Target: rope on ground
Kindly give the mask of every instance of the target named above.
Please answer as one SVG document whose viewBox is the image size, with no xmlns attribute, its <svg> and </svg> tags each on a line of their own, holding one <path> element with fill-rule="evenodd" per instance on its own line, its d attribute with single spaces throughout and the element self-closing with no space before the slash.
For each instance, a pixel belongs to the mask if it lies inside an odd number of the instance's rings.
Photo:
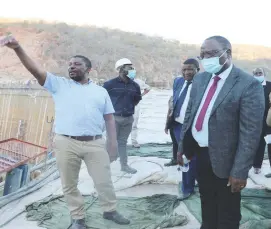
<svg viewBox="0 0 271 229">
<path fill-rule="evenodd" d="M 115 180 L 113 183 L 113 184 L 118 182 L 119 181 L 123 178 L 129 173 L 125 172 L 118 178 L 120 179 Z M 164 167 L 158 163 L 153 161 L 146 160 L 146 162 L 152 163 L 158 165 L 162 170 L 163 171 L 164 171 Z M 132 187 L 136 186 L 136 183 L 135 185 L 128 187 L 116 190 L 118 191 L 122 191 Z M 130 166 L 136 162 L 141 161 L 143 160 L 136 160 L 134 161 L 129 164 Z M 153 175 L 152 173 L 150 176 L 146 177 L 147 178 Z"/>
</svg>

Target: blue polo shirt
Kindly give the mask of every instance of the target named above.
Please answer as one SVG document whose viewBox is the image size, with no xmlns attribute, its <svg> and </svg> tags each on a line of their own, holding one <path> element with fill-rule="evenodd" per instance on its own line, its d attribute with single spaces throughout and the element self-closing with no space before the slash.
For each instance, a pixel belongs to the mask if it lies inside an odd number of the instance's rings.
<svg viewBox="0 0 271 229">
<path fill-rule="evenodd" d="M 128 117 L 133 115 L 135 106 L 142 98 L 140 88 L 138 84 L 132 80 L 129 79 L 127 83 L 126 83 L 119 77 L 112 79 L 104 83 L 104 87 L 108 92 L 112 102 L 115 111 L 115 115 L 120 116 Z"/>
<path fill-rule="evenodd" d="M 108 92 L 104 88 L 89 81 L 89 83 L 83 85 L 71 79 L 56 76 L 48 72 L 44 86 L 52 95 L 55 105 L 55 133 L 64 135 L 77 136 L 93 136 L 102 134 L 105 121 L 103 115 L 115 113 Z"/>
</svg>

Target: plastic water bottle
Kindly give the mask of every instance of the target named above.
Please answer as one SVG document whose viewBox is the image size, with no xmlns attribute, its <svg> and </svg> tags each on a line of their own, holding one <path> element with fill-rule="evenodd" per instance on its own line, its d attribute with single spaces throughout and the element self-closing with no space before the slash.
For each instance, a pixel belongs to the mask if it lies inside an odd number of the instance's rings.
<svg viewBox="0 0 271 229">
<path fill-rule="evenodd" d="M 178 184 L 178 191 L 179 195 L 182 195 L 183 191 L 182 193 L 182 179 L 181 179 L 182 177 L 181 172 L 188 172 L 189 170 L 189 164 L 190 160 L 187 159 L 185 155 L 182 156 L 183 158 L 184 165 L 183 166 L 179 166 L 177 169 L 180 174 L 179 173 L 180 179 L 180 180 Z"/>
<path fill-rule="evenodd" d="M 182 156 L 183 158 L 184 165 L 183 166 L 179 166 L 177 170 L 183 172 L 188 172 L 189 170 L 189 163 L 191 161 L 187 159 L 185 155 Z"/>
</svg>

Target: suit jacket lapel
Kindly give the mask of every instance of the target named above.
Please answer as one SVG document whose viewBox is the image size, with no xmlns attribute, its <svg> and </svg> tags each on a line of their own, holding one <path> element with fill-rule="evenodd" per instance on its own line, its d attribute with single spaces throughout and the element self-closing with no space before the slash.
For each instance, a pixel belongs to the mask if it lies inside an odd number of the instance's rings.
<svg viewBox="0 0 271 229">
<path fill-rule="evenodd" d="M 265 98 L 269 98 L 269 91 L 270 89 L 266 86 L 268 85 L 264 85 L 263 87 L 265 95 Z"/>
<path fill-rule="evenodd" d="M 212 115 L 214 112 L 223 101 L 225 98 L 230 92 L 233 87 L 237 81 L 238 77 L 238 73 L 237 69 L 233 66 L 233 68 L 226 80 L 226 81 L 221 89 L 221 90 L 218 95 L 214 104 L 210 115 Z"/>
<path fill-rule="evenodd" d="M 181 80 L 179 82 L 178 87 L 176 91 L 176 97 L 174 103 L 174 108 L 177 102 L 182 88 L 185 81 L 182 77 Z"/>
</svg>

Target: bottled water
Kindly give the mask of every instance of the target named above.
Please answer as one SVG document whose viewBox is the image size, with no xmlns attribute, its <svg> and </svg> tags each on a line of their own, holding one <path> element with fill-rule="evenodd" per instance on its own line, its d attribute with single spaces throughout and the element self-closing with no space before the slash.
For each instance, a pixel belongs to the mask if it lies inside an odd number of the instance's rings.
<svg viewBox="0 0 271 229">
<path fill-rule="evenodd" d="M 181 172 L 188 172 L 189 170 L 189 164 L 190 160 L 187 159 L 185 155 L 182 156 L 183 158 L 184 165 L 183 166 L 179 166 L 177 169 L 179 173 L 180 179 L 179 183 L 178 184 L 178 192 L 180 196 L 181 196 L 183 192 L 182 191 L 182 179 L 181 179 L 182 177 Z"/>
</svg>

